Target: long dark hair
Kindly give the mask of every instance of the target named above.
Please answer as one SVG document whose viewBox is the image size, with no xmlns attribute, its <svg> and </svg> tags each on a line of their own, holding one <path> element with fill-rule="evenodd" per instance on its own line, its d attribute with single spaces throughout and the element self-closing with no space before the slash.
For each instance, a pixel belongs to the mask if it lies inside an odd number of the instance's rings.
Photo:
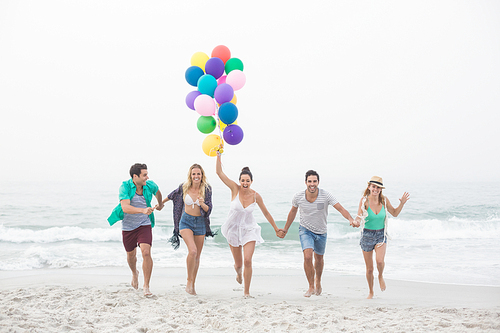
<svg viewBox="0 0 500 333">
<path fill-rule="evenodd" d="M 244 167 L 241 171 L 239 178 L 241 181 L 241 176 L 244 175 L 249 175 L 249 176 L 251 180 L 252 181 L 253 181 L 253 177 L 251 172 L 249 168 L 250 167 Z"/>
</svg>

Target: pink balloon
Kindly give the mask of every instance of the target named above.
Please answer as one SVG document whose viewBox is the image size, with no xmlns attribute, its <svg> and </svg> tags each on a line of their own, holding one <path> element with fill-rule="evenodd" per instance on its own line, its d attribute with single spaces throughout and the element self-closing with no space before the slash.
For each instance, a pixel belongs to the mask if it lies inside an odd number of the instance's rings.
<svg viewBox="0 0 500 333">
<path fill-rule="evenodd" d="M 227 75 L 226 82 L 226 83 L 233 87 L 235 91 L 240 89 L 244 86 L 246 81 L 246 77 L 244 73 L 240 70 L 233 70 Z"/>
<path fill-rule="evenodd" d="M 201 115 L 204 116 L 211 116 L 215 114 L 216 106 L 215 108 L 215 103 L 214 99 L 210 96 L 205 94 L 203 94 L 195 98 L 194 105 L 195 110 Z"/>
<path fill-rule="evenodd" d="M 227 75 L 225 75 L 221 76 L 217 81 L 219 86 L 220 85 L 224 83 L 226 83 L 226 81 Z"/>
</svg>

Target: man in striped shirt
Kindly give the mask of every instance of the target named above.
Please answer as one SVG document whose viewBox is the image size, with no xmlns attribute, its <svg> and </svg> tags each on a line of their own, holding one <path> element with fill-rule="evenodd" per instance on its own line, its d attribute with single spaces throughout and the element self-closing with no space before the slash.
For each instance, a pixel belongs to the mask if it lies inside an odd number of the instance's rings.
<svg viewBox="0 0 500 333">
<path fill-rule="evenodd" d="M 288 215 L 287 221 L 284 230 L 286 234 L 296 216 L 298 210 L 300 209 L 300 219 L 299 234 L 304 257 L 304 268 L 309 287 L 304 296 L 309 297 L 314 294 L 319 296 L 322 293 L 321 280 L 324 264 L 323 258 L 326 246 L 327 234 L 327 224 L 328 206 L 331 205 L 336 209 L 354 226 L 354 221 L 350 214 L 343 207 L 330 193 L 322 189 L 318 188 L 319 182 L 319 176 L 317 172 L 313 170 L 306 171 L 306 190 L 298 192 L 294 197 L 292 201 L 292 207 Z"/>
</svg>

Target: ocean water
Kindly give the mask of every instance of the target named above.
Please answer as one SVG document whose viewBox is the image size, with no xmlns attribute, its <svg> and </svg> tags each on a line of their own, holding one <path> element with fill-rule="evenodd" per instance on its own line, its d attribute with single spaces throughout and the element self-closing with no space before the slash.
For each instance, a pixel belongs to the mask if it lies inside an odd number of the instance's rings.
<svg viewBox="0 0 500 333">
<path fill-rule="evenodd" d="M 389 233 L 391 237 L 387 250 L 385 276 L 390 279 L 459 284 L 500 286 L 500 196 L 497 190 L 500 183 L 451 183 L 413 184 L 409 182 L 395 184 L 383 191 L 395 207 L 404 191 L 410 192 L 411 197 L 399 217 L 389 219 Z M 4 182 L 0 182 L 0 271 L 75 268 L 115 266 L 127 267 L 126 256 L 121 241 L 121 224 L 109 226 L 106 220 L 110 212 L 118 203 L 118 183 L 58 182 Z M 359 229 L 352 228 L 334 208 L 330 207 L 328 221 L 328 241 L 325 256 L 325 271 L 345 275 L 364 275 L 365 268 L 359 244 Z M 298 237 L 298 215 L 285 239 L 278 239 L 258 208 L 254 213 L 266 242 L 257 246 L 253 260 L 255 274 L 261 268 L 292 269 L 302 270 L 302 253 Z M 161 212 L 155 212 L 157 225 L 153 230 L 153 256 L 155 267 L 185 267 L 186 249 L 184 243 L 175 251 L 167 241 L 173 230 L 172 205 L 170 201 Z M 256 182 L 252 185 L 263 197 L 266 205 L 280 227 L 284 226 L 294 193 L 306 188 L 302 182 L 279 182 L 280 187 L 272 186 L 272 181 L 261 183 Z M 225 238 L 219 233 L 216 237 L 207 239 L 203 250 L 200 268 L 233 267 L 232 257 Z M 356 212 L 365 182 L 351 183 L 321 181 L 320 187 L 330 191 L 353 216 Z M 218 230 L 225 220 L 229 208 L 230 192 L 219 180 L 212 177 L 214 211 L 211 217 L 213 230 Z M 164 196 L 176 187 L 179 182 L 157 181 Z"/>
</svg>

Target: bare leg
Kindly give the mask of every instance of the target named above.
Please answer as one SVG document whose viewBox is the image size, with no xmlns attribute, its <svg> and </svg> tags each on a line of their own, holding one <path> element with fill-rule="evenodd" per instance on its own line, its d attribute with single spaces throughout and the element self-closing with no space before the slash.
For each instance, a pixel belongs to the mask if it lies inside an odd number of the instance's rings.
<svg viewBox="0 0 500 333">
<path fill-rule="evenodd" d="M 252 258 L 254 253 L 256 241 L 252 241 L 247 243 L 243 246 L 244 258 L 244 296 L 250 296 L 249 292 L 252 275 L 253 270 L 252 267 Z"/>
<path fill-rule="evenodd" d="M 374 295 L 373 287 L 374 281 L 373 270 L 374 272 L 373 259 L 373 251 L 368 252 L 362 251 L 365 262 L 366 268 L 366 276 L 369 287 L 369 294 L 367 298 L 368 299 L 372 299 Z"/>
<path fill-rule="evenodd" d="M 303 295 L 306 297 L 310 297 L 315 291 L 314 284 L 314 280 L 315 274 L 313 262 L 313 250 L 314 249 L 310 248 L 309 249 L 305 249 L 303 252 L 304 256 L 304 270 L 308 281 L 309 287 L 308 291 Z"/>
<path fill-rule="evenodd" d="M 193 290 L 194 288 L 194 287 L 198 271 L 199 268 L 201 255 L 204 243 L 205 237 L 205 235 L 198 235 L 194 236 L 194 241 L 196 245 L 197 251 L 197 255 L 195 261 L 195 267 L 193 277 Z"/>
<path fill-rule="evenodd" d="M 129 266 L 132 271 L 132 280 L 131 284 L 134 289 L 138 289 L 138 280 L 139 272 L 136 267 L 137 260 L 136 255 L 136 249 L 132 250 L 134 251 L 127 252 L 127 262 Z"/>
<path fill-rule="evenodd" d="M 241 246 L 237 247 L 232 247 L 234 246 L 229 245 L 235 262 L 234 267 L 237 274 L 236 279 L 236 281 L 240 284 L 242 284 L 243 279 L 242 278 L 242 268 L 243 264 L 242 253 L 242 248 Z"/>
<path fill-rule="evenodd" d="M 142 243 L 138 246 L 140 246 L 142 254 L 143 260 L 143 265 L 142 265 L 144 277 L 144 284 L 143 288 L 144 294 L 145 296 L 149 296 L 153 294 L 149 291 L 149 284 L 152 272 L 153 266 L 153 261 L 151 255 L 151 248 L 150 244 Z"/>
<path fill-rule="evenodd" d="M 325 256 L 314 253 L 315 263 L 314 261 L 315 275 L 315 295 L 319 296 L 322 292 L 321 280 L 324 264 L 324 257 Z"/>
<path fill-rule="evenodd" d="M 198 250 L 195 242 L 194 237 L 192 230 L 188 229 L 181 229 L 180 233 L 188 249 L 188 254 L 186 259 L 187 269 L 187 277 L 186 292 L 192 295 L 196 295 L 194 284 L 195 275 L 196 267 L 196 262 L 198 255 Z"/>
<path fill-rule="evenodd" d="M 377 246 L 375 247 L 376 259 L 377 267 L 379 275 L 378 276 L 380 287 L 382 291 L 386 291 L 386 286 L 385 281 L 383 277 L 383 273 L 385 266 L 385 262 L 384 262 L 386 250 L 386 245 L 384 242 L 384 244 L 378 247 Z"/>
</svg>

